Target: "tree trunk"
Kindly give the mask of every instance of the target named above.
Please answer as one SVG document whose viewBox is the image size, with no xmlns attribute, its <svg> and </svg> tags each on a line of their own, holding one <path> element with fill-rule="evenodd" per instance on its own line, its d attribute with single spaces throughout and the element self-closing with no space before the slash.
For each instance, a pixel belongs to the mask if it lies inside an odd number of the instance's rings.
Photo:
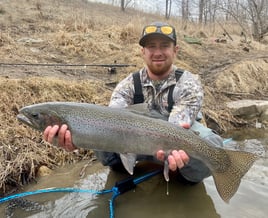
<svg viewBox="0 0 268 218">
<path fill-rule="evenodd" d="M 199 24 L 202 24 L 203 20 L 204 8 L 205 0 L 199 0 Z"/>
<path fill-rule="evenodd" d="M 171 5 L 172 1 L 170 0 L 166 0 L 166 7 L 165 18 L 168 19 L 170 18 L 171 12 Z"/>
<path fill-rule="evenodd" d="M 121 11 L 123 11 L 124 13 L 125 9 L 125 0 L 121 0 Z"/>
</svg>

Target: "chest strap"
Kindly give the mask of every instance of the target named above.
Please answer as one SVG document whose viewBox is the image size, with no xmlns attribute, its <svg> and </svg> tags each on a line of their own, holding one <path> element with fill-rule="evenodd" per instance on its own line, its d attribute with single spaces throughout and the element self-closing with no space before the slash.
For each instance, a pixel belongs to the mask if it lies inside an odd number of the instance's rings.
<svg viewBox="0 0 268 218">
<path fill-rule="evenodd" d="M 171 111 L 175 102 L 174 101 L 173 96 L 173 92 L 176 84 L 173 85 L 169 87 L 168 100 L 168 106 L 167 108 L 168 112 L 172 112 Z M 185 71 L 181 69 L 177 69 L 175 72 L 176 82 L 178 82 L 180 78 L 184 72 Z"/>
<path fill-rule="evenodd" d="M 134 104 L 144 103 L 144 96 L 142 91 L 142 87 L 140 78 L 140 74 L 139 71 L 132 74 L 134 82 Z M 173 92 L 175 87 L 175 84 L 169 87 L 168 100 L 168 105 L 167 109 L 170 113 L 174 104 L 173 96 Z M 182 75 L 184 71 L 185 70 L 179 69 L 178 68 L 175 72 L 176 82 L 179 81 L 179 80 Z"/>
<path fill-rule="evenodd" d="M 140 74 L 139 71 L 134 73 L 133 72 L 134 88 L 134 104 L 136 104 L 143 103 L 144 101 L 144 96 L 142 91 L 142 87 L 140 78 Z"/>
</svg>

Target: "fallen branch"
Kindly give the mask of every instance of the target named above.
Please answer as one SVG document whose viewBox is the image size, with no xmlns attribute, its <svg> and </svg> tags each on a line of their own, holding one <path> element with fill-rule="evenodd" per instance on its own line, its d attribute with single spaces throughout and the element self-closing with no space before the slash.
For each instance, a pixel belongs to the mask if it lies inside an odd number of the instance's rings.
<svg viewBox="0 0 268 218">
<path fill-rule="evenodd" d="M 233 92 L 221 91 L 213 90 L 213 92 L 219 93 L 227 95 L 232 95 L 241 96 L 241 95 L 245 96 L 249 95 L 250 96 L 255 96 L 255 94 L 248 93 L 242 92 L 235 92 L 237 93 Z"/>
<path fill-rule="evenodd" d="M 230 35 L 224 27 L 217 21 L 217 22 L 224 31 L 224 32 L 228 37 L 229 39 L 233 41 L 232 37 Z"/>
</svg>

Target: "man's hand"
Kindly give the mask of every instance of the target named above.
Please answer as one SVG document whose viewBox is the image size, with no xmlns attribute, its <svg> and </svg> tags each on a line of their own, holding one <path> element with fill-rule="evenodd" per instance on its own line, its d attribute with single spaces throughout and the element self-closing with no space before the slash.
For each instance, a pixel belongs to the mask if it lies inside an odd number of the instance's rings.
<svg viewBox="0 0 268 218">
<path fill-rule="evenodd" d="M 181 169 L 182 168 L 188 163 L 190 159 L 188 155 L 187 155 L 185 151 L 181 150 L 173 150 L 168 156 L 169 169 L 172 171 L 176 171 L 177 168 Z M 163 150 L 159 150 L 156 155 L 157 159 L 161 161 L 165 161 L 165 155 L 166 155 L 164 151 Z"/>
<path fill-rule="evenodd" d="M 67 151 L 72 151 L 76 149 L 72 142 L 71 132 L 68 129 L 67 125 L 63 124 L 60 128 L 58 125 L 50 126 L 48 126 L 44 131 L 43 138 L 44 140 L 50 143 L 53 143 L 53 139 L 57 136 L 58 136 L 58 145 L 63 148 Z"/>
<path fill-rule="evenodd" d="M 181 169 L 182 168 L 189 162 L 190 158 L 184 150 L 173 150 L 168 156 L 167 161 L 168 159 L 169 169 L 172 171 L 176 171 L 177 168 Z M 165 161 L 166 155 L 164 151 L 163 150 L 159 150 L 156 155 L 157 159 L 161 161 Z M 181 123 L 180 126 L 186 129 L 188 129 L 192 126 L 188 123 Z"/>
</svg>

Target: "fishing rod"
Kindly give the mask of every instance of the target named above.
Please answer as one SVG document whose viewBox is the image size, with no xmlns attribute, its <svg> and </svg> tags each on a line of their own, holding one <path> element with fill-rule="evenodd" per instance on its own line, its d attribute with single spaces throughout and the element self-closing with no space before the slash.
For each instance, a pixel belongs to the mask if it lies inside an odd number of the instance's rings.
<svg viewBox="0 0 268 218">
<path fill-rule="evenodd" d="M 11 67 L 28 66 L 32 66 L 49 67 L 106 67 L 110 68 L 113 67 L 117 68 L 118 67 L 132 67 L 130 66 L 136 67 L 136 65 L 134 64 L 61 64 L 43 63 L 0 63 L 0 66 L 5 67 Z"/>
</svg>

